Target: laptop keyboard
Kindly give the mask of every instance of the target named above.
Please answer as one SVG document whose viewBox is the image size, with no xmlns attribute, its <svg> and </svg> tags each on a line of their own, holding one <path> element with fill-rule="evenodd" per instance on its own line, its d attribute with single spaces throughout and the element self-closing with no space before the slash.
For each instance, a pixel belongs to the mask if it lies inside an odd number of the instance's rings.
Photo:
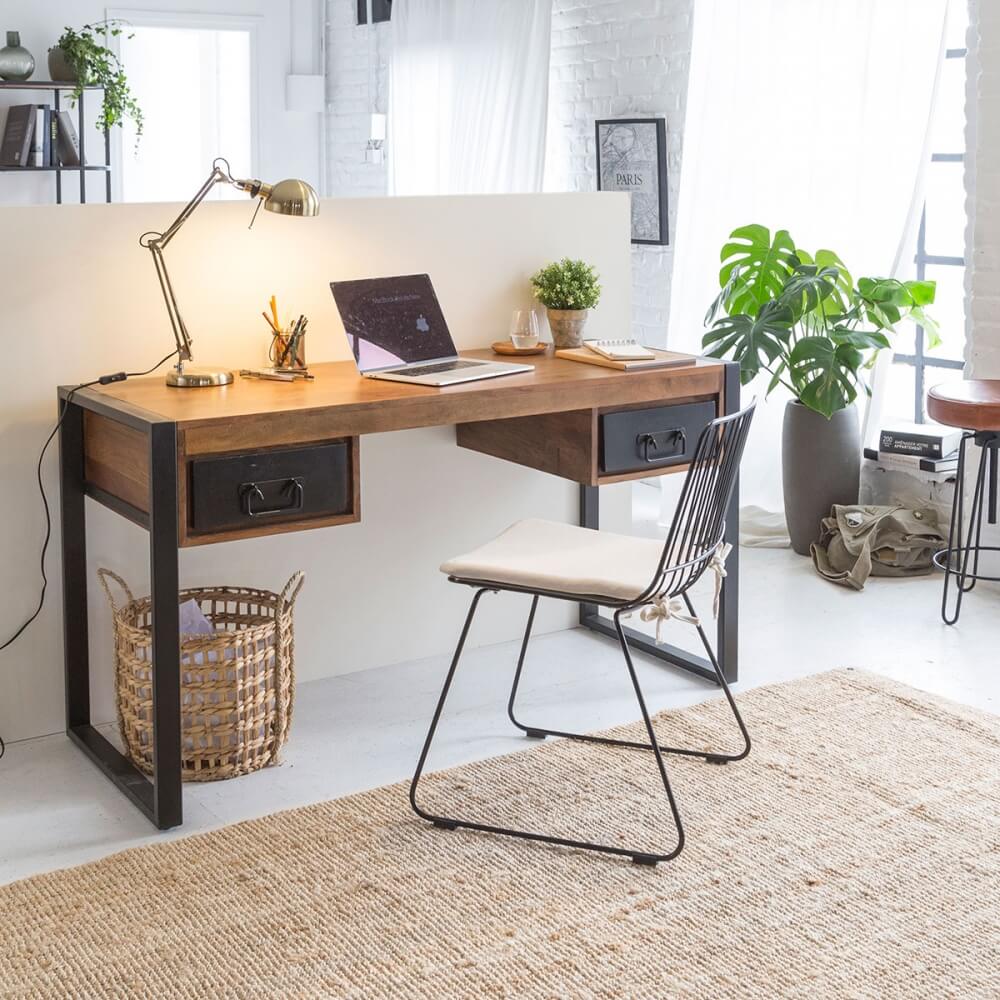
<svg viewBox="0 0 1000 1000">
<path fill-rule="evenodd" d="M 482 362 L 456 360 L 421 366 L 407 368 L 396 372 L 394 374 L 414 377 L 468 368 L 481 366 Z"/>
</svg>

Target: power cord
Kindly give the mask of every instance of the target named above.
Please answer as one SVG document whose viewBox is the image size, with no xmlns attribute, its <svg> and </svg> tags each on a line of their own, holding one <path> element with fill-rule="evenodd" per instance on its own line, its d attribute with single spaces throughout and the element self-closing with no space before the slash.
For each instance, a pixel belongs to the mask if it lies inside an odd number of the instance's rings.
<svg viewBox="0 0 1000 1000">
<path fill-rule="evenodd" d="M 67 394 L 57 421 L 42 447 L 36 468 L 36 481 L 41 498 L 45 517 L 45 532 L 40 558 L 40 572 L 42 580 L 42 587 L 36 608 L 17 630 L 4 642 L 0 646 L 0 651 L 7 649 L 18 639 L 37 618 L 43 608 L 48 584 L 45 566 L 45 561 L 52 531 L 50 507 L 45 490 L 42 475 L 43 461 L 48 448 L 63 424 L 70 403 L 77 392 L 95 385 L 107 385 L 123 381 L 129 378 L 151 374 L 172 358 L 179 352 L 175 349 L 147 370 L 139 372 L 120 372 L 104 375 L 94 380 L 76 385 Z M 5 746 L 0 737 L 0 758 L 4 756 Z"/>
</svg>

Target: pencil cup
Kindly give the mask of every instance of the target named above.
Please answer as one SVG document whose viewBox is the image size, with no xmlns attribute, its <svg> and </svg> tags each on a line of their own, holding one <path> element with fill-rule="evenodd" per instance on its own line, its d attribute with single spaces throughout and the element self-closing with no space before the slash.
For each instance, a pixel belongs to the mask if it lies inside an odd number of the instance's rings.
<svg viewBox="0 0 1000 1000">
<path fill-rule="evenodd" d="M 301 333 L 296 337 L 292 337 L 285 333 L 273 336 L 270 358 L 275 368 L 306 368 L 305 353 L 305 334 Z"/>
</svg>

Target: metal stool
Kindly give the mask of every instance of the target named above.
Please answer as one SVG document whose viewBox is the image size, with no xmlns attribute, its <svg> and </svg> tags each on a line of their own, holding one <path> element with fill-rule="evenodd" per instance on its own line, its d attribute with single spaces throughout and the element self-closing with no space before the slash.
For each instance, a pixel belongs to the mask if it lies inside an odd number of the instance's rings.
<svg viewBox="0 0 1000 1000">
<path fill-rule="evenodd" d="M 1000 547 L 981 544 L 984 507 L 988 524 L 998 524 L 998 471 L 1000 457 L 1000 380 L 965 380 L 933 387 L 928 393 L 928 415 L 938 423 L 966 429 L 960 444 L 956 487 L 951 519 L 948 547 L 934 554 L 934 564 L 945 571 L 941 610 L 943 621 L 952 626 L 959 619 L 963 596 L 972 590 L 978 580 L 1000 581 L 1000 577 L 980 573 L 980 555 L 984 552 L 999 552 Z M 967 446 L 970 441 L 982 449 L 973 493 L 969 523 L 963 545 L 966 458 Z M 949 613 L 949 594 L 954 576 L 956 589 L 953 612 Z"/>
<path fill-rule="evenodd" d="M 718 764 L 741 760 L 750 753 L 750 738 L 707 637 L 696 616 L 688 591 L 706 570 L 724 562 L 724 519 L 735 487 L 739 466 L 754 409 L 753 403 L 743 411 L 710 422 L 701 433 L 665 543 L 543 521 L 520 521 L 497 539 L 442 566 L 451 581 L 475 588 L 472 601 L 410 786 L 410 803 L 416 814 L 443 829 L 462 828 L 627 857 L 637 864 L 652 865 L 673 859 L 683 849 L 684 831 L 663 758 L 674 753 Z M 509 719 L 531 739 L 551 735 L 618 748 L 651 751 L 673 819 L 677 837 L 671 847 L 659 853 L 522 830 L 435 814 L 418 805 L 418 785 L 479 601 L 487 591 L 527 593 L 533 597 L 508 704 Z M 649 742 L 629 741 L 522 725 L 513 711 L 539 597 L 597 604 L 612 610 L 617 636 Z M 620 618 L 645 607 L 655 619 L 675 617 L 694 623 L 741 735 L 740 749 L 711 751 L 664 746 L 657 741 Z"/>
</svg>

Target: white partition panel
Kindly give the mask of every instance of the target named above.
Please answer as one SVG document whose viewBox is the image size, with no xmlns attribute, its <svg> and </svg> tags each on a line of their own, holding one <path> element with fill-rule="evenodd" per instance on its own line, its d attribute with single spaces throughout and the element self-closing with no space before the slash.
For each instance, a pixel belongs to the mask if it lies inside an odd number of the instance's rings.
<svg viewBox="0 0 1000 1000">
<path fill-rule="evenodd" d="M 505 335 L 511 309 L 531 303 L 528 277 L 538 266 L 564 255 L 585 258 L 600 271 L 605 293 L 591 321 L 594 334 L 626 334 L 630 322 L 629 226 L 627 197 L 609 193 L 324 201 L 316 220 L 287 219 L 261 212 L 252 231 L 247 228 L 254 207 L 248 202 L 204 204 L 167 250 L 169 266 L 199 362 L 241 367 L 264 362 L 268 337 L 260 313 L 272 292 L 284 314 L 308 314 L 307 354 L 312 362 L 350 357 L 328 285 L 332 279 L 429 272 L 460 349 L 485 346 Z M 362 438 L 362 520 L 359 524 L 185 550 L 181 556 L 181 585 L 229 582 L 279 588 L 295 569 L 304 569 L 308 579 L 297 609 L 297 667 L 299 681 L 440 653 L 453 646 L 469 594 L 436 571 L 443 559 L 476 545 L 518 518 L 541 515 L 570 521 L 577 517 L 577 487 L 565 481 L 455 447 L 452 428 L 431 428 Z M 35 460 L 56 415 L 55 386 L 81 382 L 115 370 L 143 370 L 169 351 L 172 338 L 149 255 L 137 245 L 140 232 L 166 228 L 180 207 L 162 204 L 0 208 L 0 327 L 3 333 L 3 389 L 0 398 L 0 594 L 0 636 L 11 633 L 37 601 L 43 518 L 34 478 Z M 63 729 L 58 508 L 54 503 L 49 595 L 41 617 L 14 646 L 0 654 L 0 735 L 12 740 Z M 88 502 L 90 567 L 110 566 L 128 579 L 137 593 L 149 593 L 146 533 Z M 113 718 L 109 613 L 100 590 L 92 584 L 90 613 L 95 721 Z M 486 602 L 470 641 L 478 644 L 514 638 L 522 629 L 527 599 L 507 595 Z M 552 605 L 539 614 L 538 628 L 549 631 L 573 624 L 571 608 Z M 44 476 L 52 501 L 57 497 L 55 449 L 46 458 Z"/>
</svg>

